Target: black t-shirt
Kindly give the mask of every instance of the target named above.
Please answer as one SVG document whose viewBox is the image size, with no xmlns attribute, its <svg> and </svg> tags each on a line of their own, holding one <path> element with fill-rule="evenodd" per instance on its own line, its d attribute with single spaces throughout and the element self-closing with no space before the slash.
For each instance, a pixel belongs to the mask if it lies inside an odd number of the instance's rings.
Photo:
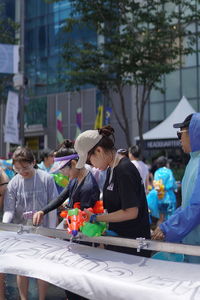
<svg viewBox="0 0 200 300">
<path fill-rule="evenodd" d="M 113 170 L 113 175 L 111 181 L 109 185 L 110 170 L 111 172 L 110 168 L 107 173 L 107 176 L 103 191 L 103 196 L 104 208 L 107 209 L 108 213 L 114 212 L 121 209 L 125 210 L 132 207 L 138 207 L 139 211 L 138 218 L 122 222 L 113 223 L 109 223 L 109 229 L 115 231 L 119 236 L 123 237 L 132 238 L 143 237 L 149 239 L 150 237 L 150 230 L 148 209 L 147 204 L 146 197 L 142 180 L 138 171 L 136 167 L 131 163 L 129 159 L 125 157 L 121 159 L 119 163 Z"/>
<path fill-rule="evenodd" d="M 93 207 L 100 196 L 100 191 L 97 183 L 94 177 L 91 172 L 88 172 L 88 173 L 78 186 L 77 187 L 78 182 L 77 178 L 71 180 L 68 185 L 61 193 L 57 198 L 53 200 L 45 206 L 42 210 L 45 214 L 46 214 L 54 209 L 58 208 L 61 204 L 62 205 L 65 200 L 69 197 L 69 207 L 73 208 L 73 206 L 76 202 L 80 202 L 80 207 L 82 211 L 85 208 Z"/>
</svg>

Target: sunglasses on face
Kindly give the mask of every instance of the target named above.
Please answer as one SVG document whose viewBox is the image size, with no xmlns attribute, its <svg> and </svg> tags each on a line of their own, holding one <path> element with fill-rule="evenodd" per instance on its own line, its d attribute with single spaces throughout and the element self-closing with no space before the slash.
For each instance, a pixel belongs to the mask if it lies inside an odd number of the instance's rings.
<svg viewBox="0 0 200 300">
<path fill-rule="evenodd" d="M 188 130 L 179 130 L 181 131 L 177 131 L 177 136 L 180 141 L 181 139 L 183 131 L 184 132 L 188 132 Z"/>
</svg>

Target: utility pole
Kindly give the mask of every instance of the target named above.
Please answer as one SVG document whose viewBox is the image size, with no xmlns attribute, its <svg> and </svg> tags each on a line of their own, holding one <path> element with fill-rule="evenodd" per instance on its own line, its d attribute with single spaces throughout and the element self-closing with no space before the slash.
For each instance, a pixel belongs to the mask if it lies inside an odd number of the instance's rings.
<svg viewBox="0 0 200 300">
<path fill-rule="evenodd" d="M 19 72 L 22 78 L 22 85 L 20 86 L 19 93 L 19 107 L 20 127 L 19 134 L 21 142 L 21 145 L 24 146 L 24 97 L 25 93 L 24 76 L 25 56 L 24 58 L 24 39 L 25 35 L 24 32 L 25 10 L 24 4 L 24 0 L 20 0 L 20 65 Z"/>
</svg>

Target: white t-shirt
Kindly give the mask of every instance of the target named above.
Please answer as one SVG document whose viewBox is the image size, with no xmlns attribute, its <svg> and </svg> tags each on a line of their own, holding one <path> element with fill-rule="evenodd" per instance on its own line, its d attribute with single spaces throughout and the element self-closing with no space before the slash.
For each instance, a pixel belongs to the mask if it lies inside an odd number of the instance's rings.
<svg viewBox="0 0 200 300">
<path fill-rule="evenodd" d="M 143 161 L 137 160 L 132 160 L 131 162 L 135 165 L 139 172 L 144 184 L 145 185 L 147 177 L 149 173 L 149 171 L 148 167 Z"/>
<path fill-rule="evenodd" d="M 32 211 L 36 211 L 40 210 L 52 200 L 56 198 L 58 194 L 53 177 L 46 172 L 39 169 L 35 171 L 35 175 L 29 179 L 25 179 L 19 174 L 15 175 L 8 185 L 6 193 L 4 199 L 4 209 L 3 222 L 6 223 L 22 224 L 26 224 L 26 221 L 23 216 L 24 212 Z M 48 214 L 44 217 L 42 226 L 46 227 L 56 228 L 57 220 L 57 214 L 56 210 L 54 210 Z"/>
</svg>

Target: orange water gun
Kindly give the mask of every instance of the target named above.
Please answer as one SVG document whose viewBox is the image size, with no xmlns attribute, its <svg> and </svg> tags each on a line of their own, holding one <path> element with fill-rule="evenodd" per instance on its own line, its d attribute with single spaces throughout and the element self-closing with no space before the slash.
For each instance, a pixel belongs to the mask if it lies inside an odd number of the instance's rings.
<svg viewBox="0 0 200 300">
<path fill-rule="evenodd" d="M 67 229 L 68 233 L 74 235 L 72 236 L 76 236 L 77 235 L 79 230 L 82 225 L 83 227 L 83 223 L 88 221 L 88 217 L 86 213 L 77 208 L 76 208 L 66 211 L 62 211 L 60 214 L 61 217 L 66 219 L 67 224 L 68 228 Z"/>
<path fill-rule="evenodd" d="M 83 211 L 80 210 L 80 202 L 76 202 L 73 209 L 65 210 L 60 213 L 60 215 L 61 217 L 66 219 L 67 224 L 68 228 L 67 229 L 68 233 L 74 235 L 72 236 L 76 236 L 77 235 L 80 228 L 81 227 L 87 222 L 89 221 L 87 214 Z M 96 214 L 105 212 L 104 211 L 103 205 L 103 201 L 101 200 L 98 201 L 97 200 L 93 208 L 88 208 L 87 210 L 91 211 L 91 212 Z"/>
<path fill-rule="evenodd" d="M 103 201 L 101 200 L 97 200 L 99 201 L 96 201 L 94 206 L 91 208 L 91 207 L 87 209 L 94 213 L 97 214 L 104 213 Z M 80 202 L 76 202 L 76 204 L 75 202 L 73 208 L 77 208 L 80 209 Z"/>
</svg>

